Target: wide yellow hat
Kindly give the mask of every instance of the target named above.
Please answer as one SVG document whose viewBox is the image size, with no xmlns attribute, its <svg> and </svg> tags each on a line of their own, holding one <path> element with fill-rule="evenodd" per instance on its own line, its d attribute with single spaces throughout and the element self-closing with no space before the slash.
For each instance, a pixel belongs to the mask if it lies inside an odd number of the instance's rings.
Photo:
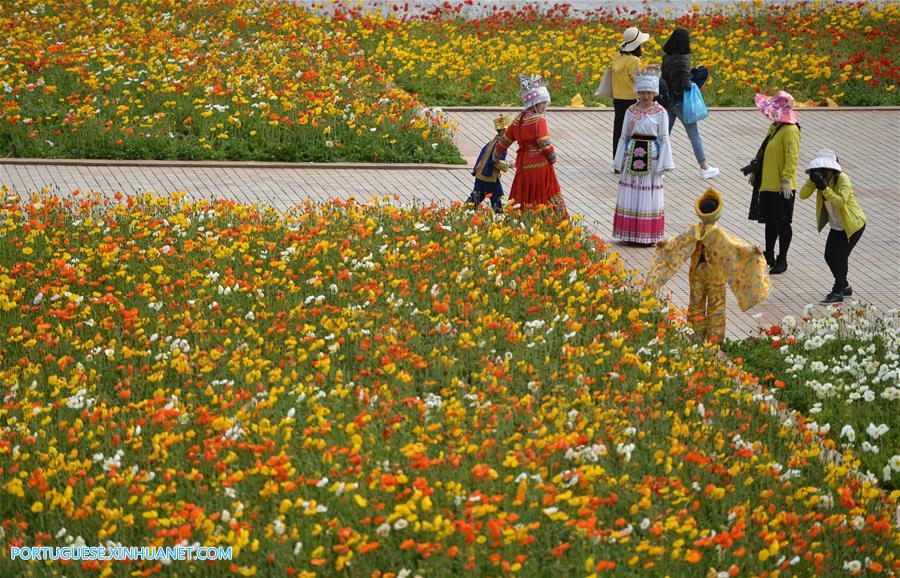
<svg viewBox="0 0 900 578">
<path fill-rule="evenodd" d="M 701 220 L 706 223 L 712 223 L 718 220 L 722 209 L 722 199 L 720 193 L 713 188 L 708 188 L 695 202 L 695 212 Z"/>
</svg>

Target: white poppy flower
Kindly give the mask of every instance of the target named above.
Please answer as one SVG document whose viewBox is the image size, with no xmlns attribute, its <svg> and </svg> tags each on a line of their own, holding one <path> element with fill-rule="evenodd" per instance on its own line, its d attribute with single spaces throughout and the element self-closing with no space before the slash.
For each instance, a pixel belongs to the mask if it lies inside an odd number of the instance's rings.
<svg viewBox="0 0 900 578">
<path fill-rule="evenodd" d="M 881 424 L 877 426 L 874 424 L 870 423 L 866 430 L 867 434 L 873 439 L 878 439 L 889 431 L 889 427 L 885 424 Z"/>
<path fill-rule="evenodd" d="M 897 471 L 900 472 L 900 454 L 895 454 L 897 455 L 893 455 L 889 461 L 889 465 L 893 471 Z"/>
</svg>

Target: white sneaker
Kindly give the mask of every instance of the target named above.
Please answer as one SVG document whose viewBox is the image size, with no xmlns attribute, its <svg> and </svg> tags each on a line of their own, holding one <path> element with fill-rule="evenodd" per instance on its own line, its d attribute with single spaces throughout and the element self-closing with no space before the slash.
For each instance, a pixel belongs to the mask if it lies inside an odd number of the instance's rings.
<svg viewBox="0 0 900 578">
<path fill-rule="evenodd" d="M 699 169 L 700 176 L 704 179 L 710 179 L 718 175 L 720 171 L 717 167 L 710 166 L 706 169 Z"/>
</svg>

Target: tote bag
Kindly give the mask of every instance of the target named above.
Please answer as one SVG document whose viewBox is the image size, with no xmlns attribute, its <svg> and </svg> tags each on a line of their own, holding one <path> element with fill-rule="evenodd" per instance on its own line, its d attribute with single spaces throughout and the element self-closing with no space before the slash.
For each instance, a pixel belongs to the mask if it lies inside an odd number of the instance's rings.
<svg viewBox="0 0 900 578">
<path fill-rule="evenodd" d="M 683 122 L 686 124 L 693 124 L 708 117 L 708 110 L 700 90 L 692 81 L 690 90 L 684 92 L 683 101 Z"/>
<path fill-rule="evenodd" d="M 602 98 L 613 99 L 612 86 L 612 73 L 610 67 L 607 67 L 601 79 L 601 81 L 594 95 Z"/>
</svg>

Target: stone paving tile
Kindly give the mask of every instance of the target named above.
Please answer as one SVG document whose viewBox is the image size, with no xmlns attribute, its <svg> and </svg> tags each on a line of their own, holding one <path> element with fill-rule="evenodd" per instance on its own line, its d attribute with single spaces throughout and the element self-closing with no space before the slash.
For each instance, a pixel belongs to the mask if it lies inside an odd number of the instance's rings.
<svg viewBox="0 0 900 578">
<path fill-rule="evenodd" d="M 230 198 L 244 202 L 263 202 L 285 211 L 309 198 L 320 203 L 334 197 L 367 199 L 376 195 L 395 194 L 405 203 L 450 203 L 466 199 L 472 182 L 468 166 L 411 170 L 357 166 L 350 168 L 251 168 L 243 166 L 212 167 L 90 166 L 0 164 L 0 183 L 10 185 L 15 193 L 27 194 L 45 187 L 65 193 L 74 189 L 135 194 L 151 191 L 160 195 L 183 190 L 191 198 Z M 799 110 L 802 128 L 801 169 L 819 148 L 834 148 L 853 181 L 856 195 L 868 218 L 867 230 L 851 256 L 849 276 L 858 298 L 885 310 L 900 307 L 900 139 L 900 113 L 897 109 L 837 110 Z M 746 220 L 750 188 L 738 170 L 754 155 L 767 129 L 767 121 L 755 110 L 716 110 L 700 125 L 708 161 L 722 170 L 720 176 L 707 182 L 701 179 L 684 129 L 678 122 L 672 135 L 676 170 L 665 177 L 667 234 L 676 234 L 695 221 L 692 202 L 709 185 L 715 186 L 726 200 L 721 226 L 749 241 L 763 244 L 763 226 Z M 551 109 L 547 119 L 560 158 L 556 169 L 570 211 L 581 214 L 591 231 L 607 239 L 617 194 L 617 177 L 612 174 L 612 109 Z M 815 231 L 814 198 L 796 203 L 788 273 L 774 278 L 769 300 L 747 313 L 740 312 L 730 292 L 728 336 L 743 337 L 790 314 L 800 316 L 806 304 L 819 302 L 833 281 L 822 257 L 826 236 Z M 455 139 L 463 157 L 471 164 L 484 142 L 493 136 L 493 119 L 500 110 L 448 110 L 460 125 Z M 619 253 L 629 267 L 646 272 L 653 250 L 613 244 L 611 249 Z M 683 270 L 664 289 L 676 305 L 686 306 L 688 298 L 687 271 Z M 880 135 L 879 146 L 871 146 L 870 135 Z M 508 190 L 513 175 L 503 176 Z"/>
</svg>

